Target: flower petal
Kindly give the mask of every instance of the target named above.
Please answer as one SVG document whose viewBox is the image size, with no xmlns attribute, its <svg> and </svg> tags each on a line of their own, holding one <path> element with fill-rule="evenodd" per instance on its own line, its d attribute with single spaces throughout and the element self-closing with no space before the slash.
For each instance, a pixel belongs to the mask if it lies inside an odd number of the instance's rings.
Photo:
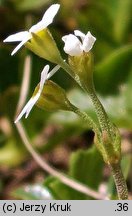
<svg viewBox="0 0 132 216">
<path fill-rule="evenodd" d="M 29 30 L 29 32 L 33 32 L 34 33 L 38 32 L 45 28 L 46 28 L 46 23 L 44 23 L 41 21 L 31 27 Z"/>
<path fill-rule="evenodd" d="M 60 66 L 58 65 L 56 66 L 48 73 L 47 78 L 48 79 L 56 73 L 60 68 Z"/>
<path fill-rule="evenodd" d="M 24 113 L 26 113 L 25 118 L 27 118 L 34 105 L 35 105 L 40 96 L 40 94 L 38 93 L 28 101 L 30 101 L 28 108 L 27 106 L 27 108 L 26 112 Z"/>
<path fill-rule="evenodd" d="M 24 114 L 26 114 L 26 118 L 27 118 L 32 108 L 38 99 L 38 95 L 37 97 L 32 97 L 27 103 L 22 110 L 21 113 L 20 113 L 15 121 L 16 124 L 20 119 L 21 119 Z"/>
<path fill-rule="evenodd" d="M 49 65 L 46 65 L 42 71 L 41 73 L 40 86 L 38 92 L 40 92 L 40 95 L 43 89 L 44 84 L 48 76 L 47 75 L 49 71 Z"/>
<path fill-rule="evenodd" d="M 52 23 L 52 22 L 60 7 L 60 5 L 58 4 L 54 4 L 50 6 L 45 13 L 42 19 L 43 22 L 47 24 L 47 26 Z"/>
<path fill-rule="evenodd" d="M 31 110 L 39 98 L 41 93 L 43 89 L 43 86 L 47 78 L 47 74 L 49 70 L 49 65 L 46 65 L 41 73 L 40 86 L 38 91 L 36 95 L 30 98 L 30 99 L 24 107 L 21 112 L 18 116 L 16 120 L 15 119 L 15 123 L 16 123 L 21 119 L 24 114 L 26 114 L 25 117 L 26 118 L 27 118 Z"/>
<path fill-rule="evenodd" d="M 92 48 L 96 40 L 97 39 L 93 36 L 92 35 L 90 32 L 88 32 L 85 37 L 83 41 L 83 49 L 85 52 L 89 52 Z"/>
<path fill-rule="evenodd" d="M 66 35 L 62 37 L 62 41 L 66 42 L 68 38 L 69 35 Z"/>
<path fill-rule="evenodd" d="M 24 40 L 20 43 L 18 45 L 12 52 L 11 55 L 13 55 L 26 43 L 30 38 L 29 33 L 27 38 L 24 39 L 26 40 Z"/>
<path fill-rule="evenodd" d="M 27 106 L 26 114 L 25 118 L 27 118 L 31 110 L 39 98 L 43 89 L 44 84 L 47 78 L 47 76 L 49 69 L 49 65 L 46 65 L 41 73 L 41 77 L 39 87 L 39 89 L 36 95 L 32 97 L 29 101 L 30 101 L 28 108 Z"/>
<path fill-rule="evenodd" d="M 27 31 L 24 31 L 14 34 L 11 35 L 6 38 L 3 42 L 15 42 L 22 41 L 29 36 L 29 32 Z"/>
<path fill-rule="evenodd" d="M 49 65 L 46 65 L 43 69 L 41 73 L 41 77 L 38 91 L 36 95 L 32 96 L 25 106 L 24 107 L 21 112 L 18 116 L 16 120 L 15 119 L 15 123 L 16 123 L 21 119 L 24 114 L 26 114 L 25 117 L 26 118 L 27 118 L 30 112 L 35 104 L 39 98 L 42 92 L 45 81 L 53 75 L 60 67 L 59 65 L 55 66 L 51 71 L 49 74 L 49 77 L 48 75 L 49 69 Z"/>
<path fill-rule="evenodd" d="M 62 38 L 63 41 L 65 42 L 64 51 L 68 54 L 72 56 L 77 56 L 81 55 L 83 51 L 82 49 L 82 45 L 78 38 L 74 35 L 72 34 L 68 34 L 70 35 L 67 35 L 63 37 Z"/>
<path fill-rule="evenodd" d="M 82 39 L 82 43 L 85 37 L 85 34 L 79 30 L 75 30 L 74 33 L 77 37 L 78 36 Z"/>
<path fill-rule="evenodd" d="M 35 32 L 33 33 L 40 31 L 45 28 L 50 24 L 52 23 L 54 18 L 58 11 L 60 6 L 59 4 L 54 4 L 50 6 L 44 14 L 42 20 L 36 24 L 32 26 L 29 30 L 29 32 Z"/>
</svg>

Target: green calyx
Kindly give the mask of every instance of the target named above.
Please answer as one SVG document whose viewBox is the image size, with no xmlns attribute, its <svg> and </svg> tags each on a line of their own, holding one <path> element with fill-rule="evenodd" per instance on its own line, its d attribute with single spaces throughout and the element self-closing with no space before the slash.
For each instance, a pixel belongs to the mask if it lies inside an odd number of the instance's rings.
<svg viewBox="0 0 132 216">
<path fill-rule="evenodd" d="M 49 111 L 53 111 L 62 110 L 71 111 L 71 105 L 69 101 L 66 96 L 64 89 L 63 89 L 51 80 L 47 80 L 45 84 L 42 92 L 36 104 L 39 108 Z M 39 84 L 35 89 L 33 96 L 34 94 L 35 96 L 38 91 L 39 87 Z"/>
<path fill-rule="evenodd" d="M 25 44 L 26 47 L 40 57 L 57 64 L 61 64 L 59 63 L 63 61 L 63 60 L 55 42 L 50 32 L 47 28 L 46 28 L 41 31 L 36 33 L 31 33 L 32 35 L 32 37 L 30 41 Z"/>
<path fill-rule="evenodd" d="M 75 77 L 78 77 L 78 80 L 76 80 L 82 88 L 86 90 L 92 86 L 93 86 L 93 57 L 91 53 L 89 51 L 88 53 L 82 52 L 84 53 L 80 56 L 69 56 L 68 60 L 69 62 L 69 64 L 73 71 L 74 71 Z"/>
</svg>

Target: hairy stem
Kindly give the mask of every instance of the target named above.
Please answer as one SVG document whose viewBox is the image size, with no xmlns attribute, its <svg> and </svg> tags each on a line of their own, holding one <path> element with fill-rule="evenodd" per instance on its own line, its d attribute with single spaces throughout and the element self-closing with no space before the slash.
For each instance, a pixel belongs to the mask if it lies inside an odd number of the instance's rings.
<svg viewBox="0 0 132 216">
<path fill-rule="evenodd" d="M 92 101 L 95 108 L 96 113 L 100 124 L 100 126 L 102 130 L 103 131 L 107 131 L 110 136 L 112 137 L 113 134 L 112 133 L 113 126 L 109 119 L 103 106 L 97 96 L 95 92 L 94 86 L 93 88 L 88 89 L 88 93 Z"/>
<path fill-rule="evenodd" d="M 100 124 L 102 131 L 107 131 L 107 133 L 110 139 L 115 142 L 115 132 L 113 124 L 110 121 L 107 115 L 103 106 L 96 95 L 95 91 L 92 90 L 91 93 L 89 90 L 89 94 L 91 98 L 95 108 Z M 115 183 L 118 195 L 118 198 L 122 200 L 128 199 L 128 192 L 126 182 L 124 178 L 120 164 L 120 160 L 119 163 L 113 165 L 112 163 L 109 165 L 111 169 Z M 112 149 L 111 154 L 114 160 L 114 146 L 109 144 L 108 150 Z M 104 144 L 105 150 L 108 152 L 106 147 L 108 146 Z M 117 145 L 118 143 L 114 144 Z M 113 150 L 113 155 L 112 153 Z M 108 159 L 109 161 L 109 158 Z"/>
<path fill-rule="evenodd" d="M 111 121 L 110 121 L 104 108 L 97 96 L 96 94 L 92 76 L 89 77 L 88 83 L 86 83 L 84 79 L 83 82 L 82 82 L 78 74 L 74 72 L 73 71 L 66 62 L 62 62 L 64 63 L 60 66 L 71 75 L 76 81 L 80 86 L 81 88 L 87 92 L 90 97 L 95 109 L 98 119 L 100 125 L 101 133 L 100 132 L 100 131 L 96 125 L 91 118 L 88 117 L 86 113 L 81 112 L 78 108 L 73 108 L 73 112 L 74 112 L 78 115 L 86 122 L 87 122 L 94 131 L 98 136 L 98 141 L 99 145 L 98 146 L 102 155 L 102 157 L 104 152 L 106 152 L 106 163 L 109 164 L 110 168 L 111 168 L 114 179 L 116 186 L 119 199 L 128 199 L 128 194 L 127 187 L 120 165 L 120 147 L 119 149 L 120 144 L 120 140 L 116 140 L 117 138 L 117 132 L 116 128 Z M 114 160 L 112 161 L 119 160 L 118 164 L 110 162 L 110 161 Z M 119 157 L 117 158 L 118 154 L 116 153 L 119 153 Z M 101 140 L 102 142 L 99 141 Z M 103 152 L 102 151 L 103 148 Z"/>
<path fill-rule="evenodd" d="M 86 86 L 82 84 L 79 77 L 77 73 L 74 72 L 68 64 L 64 61 L 62 61 L 60 65 L 66 72 L 68 72 L 69 75 L 79 84 L 81 88 L 87 92 L 90 97 L 95 108 L 96 113 L 99 121 L 100 125 L 102 131 L 107 131 L 110 137 L 111 136 L 112 138 L 113 134 L 112 132 L 113 130 L 113 126 L 111 122 L 110 122 L 108 117 L 103 106 L 99 100 L 95 92 L 94 84 L 93 81 L 93 77 L 90 78 L 91 82 L 89 82 L 89 86 Z"/>
<path fill-rule="evenodd" d="M 112 172 L 116 187 L 118 195 L 118 198 L 121 200 L 127 200 L 128 198 L 128 191 L 127 187 L 126 182 L 123 175 L 120 164 L 119 163 L 117 164 L 112 164 L 111 163 L 110 168 Z"/>
<path fill-rule="evenodd" d="M 86 113 L 81 111 L 81 110 L 76 107 L 72 105 L 73 110 L 72 111 L 78 115 L 85 123 L 87 123 L 88 126 L 92 129 L 93 129 L 93 130 L 96 134 L 98 137 L 99 138 L 101 134 L 100 131 L 97 126 L 94 122 Z"/>
</svg>

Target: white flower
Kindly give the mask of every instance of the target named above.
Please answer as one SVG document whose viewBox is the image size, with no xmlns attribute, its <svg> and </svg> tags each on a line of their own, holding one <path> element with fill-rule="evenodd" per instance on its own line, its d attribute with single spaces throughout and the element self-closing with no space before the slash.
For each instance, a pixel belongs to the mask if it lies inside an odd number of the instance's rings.
<svg viewBox="0 0 132 216">
<path fill-rule="evenodd" d="M 28 31 L 23 31 L 9 36 L 3 41 L 6 42 L 20 42 L 18 46 L 15 48 L 11 54 L 12 55 L 14 55 L 26 42 L 32 38 L 32 34 L 30 33 L 35 33 L 40 31 L 44 29 L 53 22 L 53 20 L 59 9 L 60 5 L 58 4 L 54 4 L 50 6 L 44 14 L 42 20 L 37 23 L 37 24 L 32 26 Z"/>
<path fill-rule="evenodd" d="M 16 120 L 15 119 L 15 123 L 16 123 L 21 119 L 24 114 L 25 114 L 25 118 L 27 118 L 31 110 L 39 98 L 43 90 L 43 88 L 45 81 L 51 77 L 60 67 L 59 65 L 55 66 L 49 73 L 49 65 L 46 65 L 41 73 L 41 77 L 39 87 L 39 89 L 36 95 L 31 97 L 31 98 L 24 107 L 21 112 L 18 116 Z"/>
<path fill-rule="evenodd" d="M 68 54 L 72 56 L 78 56 L 82 54 L 84 50 L 84 52 L 89 52 L 92 48 L 96 40 L 96 39 L 90 32 L 89 30 L 88 33 L 86 35 L 80 31 L 79 30 L 75 30 L 74 33 L 75 34 L 71 34 L 63 36 L 62 39 L 65 43 L 64 47 L 64 51 Z M 80 37 L 81 39 L 81 41 L 77 38 Z"/>
</svg>

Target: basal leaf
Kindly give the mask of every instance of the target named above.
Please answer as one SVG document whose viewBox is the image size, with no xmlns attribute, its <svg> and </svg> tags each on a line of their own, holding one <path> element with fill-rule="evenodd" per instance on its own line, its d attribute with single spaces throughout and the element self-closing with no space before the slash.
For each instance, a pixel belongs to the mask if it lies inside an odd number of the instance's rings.
<svg viewBox="0 0 132 216">
<path fill-rule="evenodd" d="M 100 155 L 95 147 L 92 147 L 92 148 L 85 151 L 84 150 L 80 150 L 72 154 L 70 159 L 69 168 L 69 177 L 71 177 L 76 180 L 92 188 L 97 189 L 101 181 L 102 176 L 103 162 Z M 47 180 L 46 183 L 44 183 L 49 189 L 53 195 L 55 199 L 63 199 L 61 200 L 68 199 L 78 200 L 81 199 L 89 199 L 91 198 L 86 195 L 81 193 L 65 185 L 55 178 L 50 178 L 50 180 Z"/>
</svg>

